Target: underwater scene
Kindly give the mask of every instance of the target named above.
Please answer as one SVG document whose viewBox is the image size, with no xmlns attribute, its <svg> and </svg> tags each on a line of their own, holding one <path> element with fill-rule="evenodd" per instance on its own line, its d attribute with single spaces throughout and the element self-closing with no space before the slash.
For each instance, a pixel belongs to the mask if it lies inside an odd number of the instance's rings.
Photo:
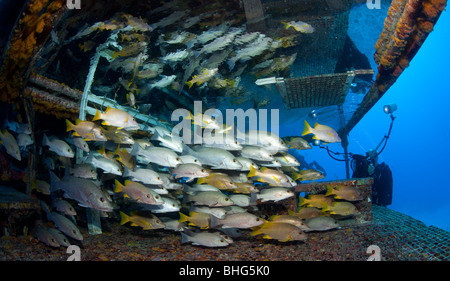
<svg viewBox="0 0 450 281">
<path fill-rule="evenodd" d="M 0 261 L 25 261 L 304 261 L 434 261 L 450 259 L 450 212 L 447 164 L 450 153 L 446 150 L 449 88 L 446 82 L 450 57 L 444 46 L 450 21 L 445 0 L 207 0 L 120 0 L 104 1 L 82 0 L 0 0 L 0 98 Z"/>
</svg>

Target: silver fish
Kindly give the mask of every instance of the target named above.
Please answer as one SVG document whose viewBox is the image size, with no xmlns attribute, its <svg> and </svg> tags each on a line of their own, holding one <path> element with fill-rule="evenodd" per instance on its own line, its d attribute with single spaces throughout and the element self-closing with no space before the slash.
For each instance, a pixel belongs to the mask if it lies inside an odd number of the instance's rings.
<svg viewBox="0 0 450 281">
<path fill-rule="evenodd" d="M 52 192 L 56 190 L 60 189 L 64 191 L 65 196 L 77 201 L 80 205 L 92 208 L 103 211 L 110 212 L 113 210 L 113 205 L 106 199 L 104 194 L 96 184 L 89 180 L 70 176 L 65 176 L 63 180 L 59 179 L 54 173 L 50 171 L 50 183 Z"/>
</svg>

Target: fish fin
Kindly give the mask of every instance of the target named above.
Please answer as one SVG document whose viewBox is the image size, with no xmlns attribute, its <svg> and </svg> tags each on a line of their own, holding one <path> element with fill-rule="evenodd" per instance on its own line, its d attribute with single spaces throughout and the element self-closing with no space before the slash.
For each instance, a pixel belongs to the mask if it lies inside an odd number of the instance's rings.
<svg viewBox="0 0 450 281">
<path fill-rule="evenodd" d="M 130 198 L 130 196 L 128 194 L 124 193 L 124 197 L 126 198 Z M 138 199 L 139 199 L 139 198 L 138 197 Z"/>
<path fill-rule="evenodd" d="M 277 240 L 281 242 L 286 242 L 290 241 L 292 237 L 289 235 L 288 235 L 286 239 L 282 240 Z"/>
<path fill-rule="evenodd" d="M 197 184 L 201 184 L 206 183 L 206 179 L 204 178 L 198 178 L 197 183 Z"/>
<path fill-rule="evenodd" d="M 306 199 L 304 197 L 300 196 L 299 197 L 299 201 L 298 206 L 302 206 L 306 204 L 307 204 Z"/>
<path fill-rule="evenodd" d="M 114 155 L 119 155 L 119 156 L 119 160 L 120 158 L 119 152 L 120 154 L 120 143 L 117 147 L 117 148 L 114 153 Z"/>
<path fill-rule="evenodd" d="M 267 170 L 269 168 L 266 167 L 262 167 L 260 170 L 260 172 L 263 172 Z"/>
<path fill-rule="evenodd" d="M 281 25 L 282 23 L 287 30 L 290 26 L 286 21 L 285 21 L 281 21 Z"/>
<path fill-rule="evenodd" d="M 261 229 L 262 228 L 258 228 L 254 230 L 250 233 L 251 236 L 255 236 L 261 234 L 262 234 Z"/>
<path fill-rule="evenodd" d="M 265 239 L 273 239 L 267 234 L 266 234 L 262 237 Z"/>
<path fill-rule="evenodd" d="M 50 175 L 50 192 L 51 192 L 55 191 L 59 189 L 58 185 L 61 181 L 56 174 L 51 171 L 49 171 Z"/>
<path fill-rule="evenodd" d="M 184 84 L 188 85 L 189 88 L 191 88 L 194 83 L 193 84 L 192 80 L 188 81 Z"/>
<path fill-rule="evenodd" d="M 120 212 L 120 216 L 121 218 L 120 225 L 123 225 L 130 221 L 129 219 L 130 217 L 121 211 Z"/>
<path fill-rule="evenodd" d="M 190 241 L 189 238 L 189 236 L 183 232 L 181 232 L 181 238 L 182 236 L 181 240 L 181 244 L 182 244 L 186 243 Z"/>
<path fill-rule="evenodd" d="M 189 221 L 189 217 L 181 212 L 179 212 L 180 217 L 179 222 L 180 223 L 186 222 Z"/>
<path fill-rule="evenodd" d="M 77 132 L 73 132 L 73 134 L 72 135 L 77 137 L 81 137 Z"/>
<path fill-rule="evenodd" d="M 297 172 L 293 172 L 292 177 L 292 179 L 296 181 L 297 180 L 301 178 L 301 175 Z"/>
<path fill-rule="evenodd" d="M 131 173 L 131 170 L 126 166 L 124 166 L 124 171 L 122 177 L 129 177 Z"/>
<path fill-rule="evenodd" d="M 335 194 L 333 192 L 333 188 L 329 185 L 327 185 L 327 190 L 325 194 L 325 196 L 329 196 Z"/>
<path fill-rule="evenodd" d="M 210 228 L 214 228 L 221 225 L 223 224 L 219 221 L 221 220 L 219 219 L 213 215 L 210 215 Z"/>
<path fill-rule="evenodd" d="M 252 166 L 250 164 L 250 171 L 247 176 L 248 177 L 252 177 L 256 176 L 256 169 Z"/>
<path fill-rule="evenodd" d="M 272 221 L 278 217 L 280 215 L 273 215 L 269 217 L 269 220 Z"/>
<path fill-rule="evenodd" d="M 74 124 L 72 123 L 67 119 L 66 120 L 66 125 L 67 127 L 66 132 L 68 132 L 74 130 Z"/>
<path fill-rule="evenodd" d="M 123 189 L 123 185 L 116 179 L 115 180 L 115 184 L 116 188 L 115 189 L 115 193 L 123 192 L 122 191 Z"/>
<path fill-rule="evenodd" d="M 106 155 L 105 146 L 104 145 L 101 147 L 102 148 L 96 151 L 102 155 L 102 156 Z"/>
<path fill-rule="evenodd" d="M 49 140 L 46 134 L 44 134 L 43 137 L 42 146 L 48 146 L 49 144 Z"/>
<path fill-rule="evenodd" d="M 111 58 L 112 58 L 114 61 L 115 57 L 116 59 L 119 54 L 118 52 L 114 51 L 113 50 L 113 54 Z"/>
<path fill-rule="evenodd" d="M 91 120 L 94 121 L 102 119 L 101 118 L 101 112 L 98 110 L 97 110 L 95 115 L 93 119 Z"/>
<path fill-rule="evenodd" d="M 302 133 L 302 136 L 307 135 L 311 133 L 311 128 L 309 124 L 308 124 L 306 120 L 304 120 L 304 129 Z"/>
</svg>

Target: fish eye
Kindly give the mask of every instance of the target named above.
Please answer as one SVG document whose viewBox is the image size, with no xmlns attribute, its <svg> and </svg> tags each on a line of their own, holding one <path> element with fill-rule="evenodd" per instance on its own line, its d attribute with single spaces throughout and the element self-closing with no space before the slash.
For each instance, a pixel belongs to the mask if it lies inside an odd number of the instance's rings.
<svg viewBox="0 0 450 281">
<path fill-rule="evenodd" d="M 206 171 L 203 169 L 201 169 L 201 172 L 204 173 Z"/>
<path fill-rule="evenodd" d="M 237 160 L 235 159 L 233 159 L 233 162 L 237 162 Z"/>
<path fill-rule="evenodd" d="M 222 240 L 221 238 L 220 242 L 224 242 L 223 238 Z"/>
<path fill-rule="evenodd" d="M 172 204 L 172 207 L 175 207 L 175 204 Z"/>
<path fill-rule="evenodd" d="M 195 158 L 194 162 L 198 162 L 197 158 L 196 160 Z"/>
<path fill-rule="evenodd" d="M 71 231 L 73 232 L 71 233 L 76 234 L 76 231 L 74 230 Z"/>
<path fill-rule="evenodd" d="M 150 198 L 150 195 L 148 194 L 145 196 L 148 198 Z"/>
<path fill-rule="evenodd" d="M 180 161 L 180 158 L 178 157 L 177 156 L 176 161 Z"/>
<path fill-rule="evenodd" d="M 256 221 L 260 221 L 260 218 L 256 218 Z"/>
<path fill-rule="evenodd" d="M 228 201 L 229 199 L 230 198 L 225 198 L 225 201 Z"/>
<path fill-rule="evenodd" d="M 102 202 L 104 202 L 105 201 L 103 197 L 101 197 L 98 199 Z"/>
<path fill-rule="evenodd" d="M 157 177 L 157 180 L 161 180 L 161 178 L 159 177 Z"/>
<path fill-rule="evenodd" d="M 256 166 L 256 164 L 252 162 L 251 165 L 252 166 Z"/>
<path fill-rule="evenodd" d="M 155 196 L 156 200 L 157 199 L 161 198 L 159 196 Z"/>
</svg>

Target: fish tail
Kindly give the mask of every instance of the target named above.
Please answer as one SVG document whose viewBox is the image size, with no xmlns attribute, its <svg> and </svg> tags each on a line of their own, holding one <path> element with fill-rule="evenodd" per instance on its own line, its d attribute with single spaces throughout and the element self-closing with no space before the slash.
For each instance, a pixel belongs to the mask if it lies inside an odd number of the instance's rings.
<svg viewBox="0 0 450 281">
<path fill-rule="evenodd" d="M 131 170 L 126 166 L 124 166 L 124 171 L 122 177 L 127 177 L 131 176 Z"/>
<path fill-rule="evenodd" d="M 43 137 L 42 146 L 48 146 L 49 142 L 49 140 L 46 134 L 44 134 Z"/>
<path fill-rule="evenodd" d="M 122 192 L 123 188 L 123 186 L 116 178 L 115 181 L 115 192 L 117 193 Z"/>
<path fill-rule="evenodd" d="M 221 225 L 223 224 L 219 221 L 221 220 L 219 219 L 213 215 L 210 215 L 210 228 L 214 228 Z"/>
<path fill-rule="evenodd" d="M 61 181 L 56 174 L 51 171 L 49 171 L 50 175 L 50 190 L 51 192 L 55 191 L 59 189 L 59 184 Z"/>
<path fill-rule="evenodd" d="M 250 171 L 247 176 L 248 177 L 252 177 L 256 176 L 256 174 L 257 170 L 252 166 L 250 166 Z"/>
<path fill-rule="evenodd" d="M 298 206 L 302 206 L 306 204 L 307 204 L 306 199 L 304 197 L 300 196 L 299 197 L 299 201 Z"/>
<path fill-rule="evenodd" d="M 113 54 L 111 58 L 113 59 L 118 58 L 116 57 L 120 54 L 118 52 L 114 51 L 113 50 Z"/>
<path fill-rule="evenodd" d="M 121 211 L 120 212 L 120 216 L 121 218 L 120 225 L 123 225 L 130 221 L 130 216 L 127 215 Z"/>
<path fill-rule="evenodd" d="M 296 181 L 297 180 L 301 178 L 301 175 L 297 172 L 293 172 L 292 177 L 292 179 Z"/>
<path fill-rule="evenodd" d="M 311 127 L 305 119 L 304 121 L 304 129 L 302 133 L 302 136 L 307 135 L 313 132 L 311 132 Z"/>
<path fill-rule="evenodd" d="M 180 223 L 186 222 L 189 221 L 189 217 L 181 212 L 179 212 L 180 217 L 179 222 Z"/>
<path fill-rule="evenodd" d="M 333 188 L 329 185 L 327 185 L 327 190 L 325 194 L 325 196 L 329 196 L 335 194 L 333 192 Z"/>
<path fill-rule="evenodd" d="M 182 244 L 186 243 L 190 241 L 189 238 L 189 236 L 183 232 L 181 232 L 181 238 L 182 236 L 181 240 L 181 244 Z"/>
<path fill-rule="evenodd" d="M 263 228 L 259 227 L 257 229 L 253 230 L 250 234 L 251 236 L 255 236 L 261 234 L 262 234 L 262 230 L 261 229 Z"/>
<path fill-rule="evenodd" d="M 101 119 L 101 112 L 98 110 L 97 110 L 95 115 L 93 119 L 91 120 L 94 121 Z"/>
<path fill-rule="evenodd" d="M 286 21 L 281 21 L 281 25 L 282 23 L 284 25 L 287 30 L 290 26 Z"/>
<path fill-rule="evenodd" d="M 136 142 L 135 142 L 132 147 L 132 149 L 130 153 L 131 156 L 135 156 L 140 154 L 139 153 L 142 149 L 140 145 Z"/>
<path fill-rule="evenodd" d="M 194 82 L 192 82 L 192 80 L 191 81 L 187 81 L 186 84 L 187 86 L 188 84 L 189 90 L 192 86 L 193 84 L 194 86 Z"/>
<path fill-rule="evenodd" d="M 76 126 L 67 119 L 66 120 L 66 125 L 67 127 L 66 132 L 68 132 L 74 130 L 74 126 Z"/>
</svg>

